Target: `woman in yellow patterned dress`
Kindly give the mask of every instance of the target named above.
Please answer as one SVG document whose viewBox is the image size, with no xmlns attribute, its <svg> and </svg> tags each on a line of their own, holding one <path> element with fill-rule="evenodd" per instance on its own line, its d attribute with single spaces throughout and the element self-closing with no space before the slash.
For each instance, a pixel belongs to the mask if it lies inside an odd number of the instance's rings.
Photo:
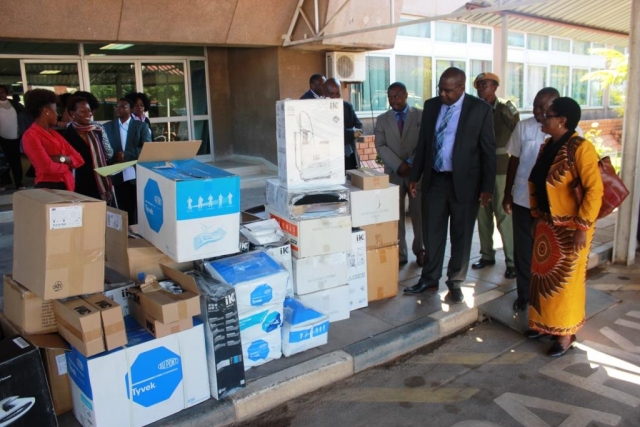
<svg viewBox="0 0 640 427">
<path fill-rule="evenodd" d="M 529 316 L 529 331 L 525 334 L 530 338 L 537 338 L 547 334 L 554 335 L 555 341 L 547 354 L 555 357 L 564 355 L 575 341 L 575 334 L 585 322 L 586 288 L 586 276 L 588 255 L 603 194 L 603 187 L 597 163 L 598 156 L 592 143 L 579 137 L 575 131 L 581 116 L 580 106 L 572 98 L 561 97 L 555 99 L 546 111 L 541 130 L 550 136 L 542 147 L 537 161 L 530 175 L 529 184 L 532 215 L 535 219 Z M 584 196 L 581 206 L 577 203 L 572 190 L 572 183 L 579 177 L 584 188 Z"/>
</svg>

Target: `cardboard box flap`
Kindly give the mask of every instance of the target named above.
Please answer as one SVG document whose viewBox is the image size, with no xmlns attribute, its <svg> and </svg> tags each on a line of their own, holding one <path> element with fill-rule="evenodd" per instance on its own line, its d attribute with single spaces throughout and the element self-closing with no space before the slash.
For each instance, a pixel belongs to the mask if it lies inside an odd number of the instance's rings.
<svg viewBox="0 0 640 427">
<path fill-rule="evenodd" d="M 197 295 L 201 294 L 194 278 L 190 276 L 167 265 L 161 264 L 160 267 L 162 271 L 167 278 L 171 279 L 179 284 L 185 290 L 192 292 Z"/>
<path fill-rule="evenodd" d="M 128 213 L 111 207 L 107 207 L 106 222 L 106 242 L 105 251 L 107 266 L 117 271 L 126 277 L 129 277 L 128 260 Z"/>
<path fill-rule="evenodd" d="M 173 160 L 177 160 L 190 159 L 195 157 L 201 145 L 201 141 L 181 141 L 177 142 L 154 142 L 151 144 L 144 144 L 138 159 L 138 163 L 149 162 L 153 162 Z"/>
<path fill-rule="evenodd" d="M 80 194 L 64 190 L 42 189 L 34 189 L 32 190 L 26 190 L 17 192 L 13 194 L 14 199 L 19 197 L 23 197 L 29 199 L 37 201 L 44 204 L 69 203 L 92 203 L 96 202 L 105 203 L 104 201 L 85 196 Z"/>
</svg>

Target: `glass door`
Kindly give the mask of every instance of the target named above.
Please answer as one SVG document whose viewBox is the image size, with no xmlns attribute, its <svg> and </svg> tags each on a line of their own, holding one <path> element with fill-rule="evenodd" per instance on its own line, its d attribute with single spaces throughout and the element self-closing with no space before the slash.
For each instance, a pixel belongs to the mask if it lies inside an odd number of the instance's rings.
<svg viewBox="0 0 640 427">
<path fill-rule="evenodd" d="M 136 90 L 136 81 L 135 64 L 133 61 L 123 62 L 110 62 L 92 61 L 87 63 L 88 89 L 100 102 L 100 108 L 94 112 L 94 120 L 99 121 L 107 121 L 115 119 L 115 106 L 120 98 L 125 96 L 128 93 Z"/>
<path fill-rule="evenodd" d="M 190 140 L 191 136 L 189 123 L 188 96 L 186 89 L 185 61 L 168 61 L 148 62 L 141 62 L 142 91 L 150 98 L 151 104 L 148 114 L 153 132 L 155 141 L 183 141 Z"/>
<path fill-rule="evenodd" d="M 66 93 L 72 93 L 80 89 L 80 70 L 79 61 L 51 61 L 29 60 L 22 60 L 21 62 L 25 91 L 37 88 L 42 88 L 54 91 L 58 95 Z"/>
</svg>

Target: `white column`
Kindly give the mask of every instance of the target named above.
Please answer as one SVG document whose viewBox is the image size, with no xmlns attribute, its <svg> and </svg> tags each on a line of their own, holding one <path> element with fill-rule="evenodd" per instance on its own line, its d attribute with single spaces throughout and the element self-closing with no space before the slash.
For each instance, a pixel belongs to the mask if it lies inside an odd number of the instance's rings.
<svg viewBox="0 0 640 427">
<path fill-rule="evenodd" d="M 507 71 L 507 59 L 508 37 L 508 20 L 506 16 L 502 14 L 501 27 L 494 27 L 493 54 L 493 61 L 492 72 L 498 75 L 501 79 L 501 83 L 496 92 L 496 95 L 503 98 L 506 98 L 508 78 Z"/>
<path fill-rule="evenodd" d="M 637 168 L 639 157 L 640 122 L 637 120 L 640 115 L 640 99 L 637 95 L 640 90 L 640 55 L 638 51 L 640 47 L 640 0 L 632 0 L 632 4 L 630 20 L 629 53 L 629 63 L 627 79 L 627 92 L 625 112 L 623 124 L 622 157 L 621 176 L 625 184 L 630 191 L 630 195 L 618 210 L 617 219 L 614 236 L 613 261 L 617 263 L 632 264 L 635 258 L 636 237 L 640 199 L 640 182 L 638 181 Z"/>
</svg>

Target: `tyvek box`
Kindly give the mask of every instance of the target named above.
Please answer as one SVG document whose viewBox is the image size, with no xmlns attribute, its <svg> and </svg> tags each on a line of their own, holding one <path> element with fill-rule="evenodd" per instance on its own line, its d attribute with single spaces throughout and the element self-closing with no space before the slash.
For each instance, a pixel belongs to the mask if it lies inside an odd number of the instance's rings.
<svg viewBox="0 0 640 427">
<path fill-rule="evenodd" d="M 200 145 L 199 141 L 188 142 L 145 144 L 138 161 L 137 176 L 137 189 L 139 218 L 138 231 L 146 239 L 177 262 L 182 262 L 214 257 L 237 252 L 239 240 L 240 208 L 240 177 L 193 159 Z"/>
<path fill-rule="evenodd" d="M 388 188 L 367 190 L 363 190 L 353 186 L 347 186 L 351 192 L 351 207 L 352 227 L 359 227 L 382 222 L 397 221 L 399 218 L 399 187 L 391 183 Z"/>
<path fill-rule="evenodd" d="M 282 344 L 280 327 L 275 330 L 254 340 L 242 341 L 242 346 L 245 370 L 258 366 L 273 360 L 281 358 L 282 354 Z"/>
<path fill-rule="evenodd" d="M 282 329 L 282 352 L 287 357 L 300 352 L 326 344 L 328 339 L 329 323 L 328 316 L 321 313 L 313 309 L 306 307 L 299 301 L 292 298 L 286 298 L 284 305 L 284 314 L 285 318 Z"/>
<path fill-rule="evenodd" d="M 339 286 L 347 283 L 347 265 L 348 253 L 345 252 L 315 256 L 303 258 L 293 258 L 292 262 L 293 266 L 293 282 L 295 294 L 302 295 L 315 292 L 321 290 Z"/>
<path fill-rule="evenodd" d="M 276 303 L 281 304 L 285 297 L 289 275 L 287 271 L 263 251 L 255 251 L 227 258 L 204 262 L 205 273 L 216 279 L 233 286 L 236 290 L 236 296 L 238 304 L 238 310 L 241 315 L 245 312 L 259 306 Z"/>
<path fill-rule="evenodd" d="M 277 220 L 285 234 L 289 237 L 293 256 L 299 258 L 349 251 L 351 247 L 351 217 L 348 215 L 342 215 L 331 217 L 297 220 L 288 218 L 285 214 L 281 213 L 267 205 L 265 209 L 269 216 Z"/>
<path fill-rule="evenodd" d="M 365 230 L 355 229 L 352 232 L 352 249 L 348 256 L 347 283 L 349 287 L 350 297 L 350 310 L 354 310 L 368 306 L 367 268 L 367 251 L 366 234 Z"/>
<path fill-rule="evenodd" d="M 286 294 L 288 296 L 293 296 L 294 292 L 293 287 L 292 273 L 293 269 L 292 265 L 291 246 L 288 238 L 285 237 L 282 241 L 275 243 L 267 244 L 262 247 L 256 246 L 256 248 L 260 248 L 270 256 L 283 267 L 289 274 L 289 280 L 287 281 Z"/>
<path fill-rule="evenodd" d="M 344 186 L 338 186 L 322 187 L 311 190 L 295 190 L 289 189 L 281 185 L 280 181 L 276 179 L 268 179 L 266 186 L 266 198 L 267 204 L 273 207 L 278 211 L 286 213 L 288 217 L 293 219 L 316 218 L 326 216 L 331 216 L 349 213 L 349 190 Z"/>
<path fill-rule="evenodd" d="M 331 322 L 347 319 L 350 317 L 350 299 L 349 286 L 346 284 L 335 288 L 328 289 L 305 295 L 296 296 L 305 306 L 310 307 L 324 314 L 328 315 Z"/>
<path fill-rule="evenodd" d="M 75 418 L 85 427 L 116 426 L 141 426 L 146 425 L 210 398 L 203 328 L 202 323 L 198 320 L 193 328 L 179 333 L 156 339 L 142 329 L 134 329 L 127 332 L 128 343 L 126 347 L 87 359 L 74 349 L 67 354 L 67 365 L 70 377 Z"/>
<path fill-rule="evenodd" d="M 345 183 L 344 162 L 344 132 L 343 103 L 342 99 L 322 99 L 320 100 L 283 100 L 276 103 L 278 174 L 280 180 L 285 187 L 291 189 L 311 189 L 331 185 L 340 185 Z"/>
<path fill-rule="evenodd" d="M 281 327 L 283 316 L 283 302 L 282 300 L 275 304 L 270 304 L 254 308 L 239 314 L 239 322 L 240 336 L 243 343 L 262 337 Z"/>
</svg>

